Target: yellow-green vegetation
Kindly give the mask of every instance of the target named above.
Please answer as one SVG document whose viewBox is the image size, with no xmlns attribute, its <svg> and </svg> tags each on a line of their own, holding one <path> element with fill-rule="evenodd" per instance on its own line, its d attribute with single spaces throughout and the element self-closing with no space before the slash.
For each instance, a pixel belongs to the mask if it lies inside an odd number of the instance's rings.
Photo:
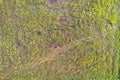
<svg viewBox="0 0 120 80">
<path fill-rule="evenodd" d="M 120 65 L 119 53 L 120 51 L 120 37 L 119 39 L 120 33 L 119 29 L 120 27 L 120 0 L 0 0 L 0 80 L 119 80 L 120 78 L 120 69 L 119 71 Z"/>
<path fill-rule="evenodd" d="M 120 36 L 119 38 L 120 34 L 120 30 L 119 29 L 116 33 L 116 37 L 117 39 L 116 44 L 118 57 L 120 57 Z M 119 27 L 120 29 L 120 2 L 118 2 L 117 13 L 117 24 Z M 118 58 L 119 64 L 118 75 L 118 79 L 120 79 L 120 58 Z"/>
</svg>

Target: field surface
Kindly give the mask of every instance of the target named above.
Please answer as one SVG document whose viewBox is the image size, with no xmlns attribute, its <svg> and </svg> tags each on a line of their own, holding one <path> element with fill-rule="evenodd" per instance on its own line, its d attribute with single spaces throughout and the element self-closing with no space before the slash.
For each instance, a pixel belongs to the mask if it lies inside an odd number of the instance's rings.
<svg viewBox="0 0 120 80">
<path fill-rule="evenodd" d="M 120 80 L 120 0 L 0 0 L 0 80 Z"/>
</svg>

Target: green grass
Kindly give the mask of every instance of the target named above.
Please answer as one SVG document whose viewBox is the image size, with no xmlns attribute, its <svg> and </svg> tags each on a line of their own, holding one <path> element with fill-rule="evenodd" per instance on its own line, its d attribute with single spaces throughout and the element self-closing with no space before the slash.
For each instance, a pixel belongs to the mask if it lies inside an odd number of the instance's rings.
<svg viewBox="0 0 120 80">
<path fill-rule="evenodd" d="M 118 71 L 118 79 L 120 79 L 120 53 L 119 55 L 120 49 L 120 37 L 119 39 L 120 34 L 120 30 L 118 30 L 116 33 L 116 37 L 117 39 L 116 44 L 118 51 L 117 50 L 118 56 L 118 61 L 119 65 L 117 66 L 119 66 Z M 120 28 L 120 22 L 119 24 L 120 20 L 119 18 L 120 16 L 119 17 L 120 13 L 119 5 L 120 7 L 120 3 L 119 1 L 118 6 L 117 11 L 118 9 L 117 13 L 118 11 L 117 17 L 118 15 L 117 22 L 119 28 Z"/>
<path fill-rule="evenodd" d="M 73 0 L 67 0 L 61 4 L 59 4 L 59 0 L 54 4 L 56 5 L 51 5 L 48 0 L 10 0 L 12 1 L 6 0 L 0 0 L 0 79 L 3 80 L 95 80 L 117 80 L 120 73 L 118 72 L 119 64 L 119 50 L 120 45 L 119 39 L 120 33 L 119 29 L 120 25 L 119 15 L 120 11 L 116 10 L 119 4 L 119 0 L 77 0 L 71 1 Z"/>
</svg>

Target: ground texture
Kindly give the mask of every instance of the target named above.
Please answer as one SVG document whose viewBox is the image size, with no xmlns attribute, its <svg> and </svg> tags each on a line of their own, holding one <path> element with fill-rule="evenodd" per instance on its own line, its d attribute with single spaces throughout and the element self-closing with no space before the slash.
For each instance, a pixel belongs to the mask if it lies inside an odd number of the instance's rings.
<svg viewBox="0 0 120 80">
<path fill-rule="evenodd" d="M 120 0 L 0 0 L 0 80 L 120 80 L 120 59 L 119 57 L 120 53 L 120 29 L 119 31 L 120 25 Z"/>
</svg>

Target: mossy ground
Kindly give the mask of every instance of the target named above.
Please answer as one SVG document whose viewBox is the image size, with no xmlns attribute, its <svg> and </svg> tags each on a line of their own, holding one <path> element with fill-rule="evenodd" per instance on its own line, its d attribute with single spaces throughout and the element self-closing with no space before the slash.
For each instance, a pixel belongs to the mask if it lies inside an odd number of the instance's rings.
<svg viewBox="0 0 120 80">
<path fill-rule="evenodd" d="M 120 5 L 120 0 L 0 0 L 0 79 L 3 80 L 119 80 L 119 54 L 119 48 L 120 44 L 119 37 L 120 33 L 119 29 L 120 25 L 119 21 Z"/>
</svg>

